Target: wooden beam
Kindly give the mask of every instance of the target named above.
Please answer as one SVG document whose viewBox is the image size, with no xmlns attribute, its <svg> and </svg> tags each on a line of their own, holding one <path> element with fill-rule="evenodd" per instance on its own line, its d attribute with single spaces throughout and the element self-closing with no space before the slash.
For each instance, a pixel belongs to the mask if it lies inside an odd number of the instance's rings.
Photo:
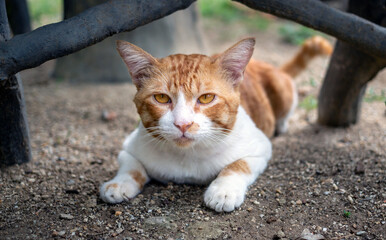
<svg viewBox="0 0 386 240">
<path fill-rule="evenodd" d="M 324 125 L 338 127 L 345 127 L 358 122 L 362 99 L 366 89 L 367 83 L 372 80 L 377 73 L 386 66 L 386 58 L 382 59 L 374 57 L 361 51 L 346 43 L 338 40 L 319 94 L 318 115 L 318 123 Z M 348 11 L 359 16 L 369 20 L 377 24 L 381 24 L 386 14 L 385 9 L 381 10 L 384 3 L 378 6 L 377 1 L 349 0 Z"/>
<path fill-rule="evenodd" d="M 30 161 L 31 155 L 27 120 L 25 108 L 22 84 L 20 79 L 17 75 L 8 77 L 5 81 L 0 82 L 0 165 L 7 165 L 18 164 Z M 7 41 L 11 36 L 5 6 L 5 0 L 0 0 L 0 42 Z"/>
<path fill-rule="evenodd" d="M 196 0 L 111 0 L 103 4 L 91 8 L 76 16 L 58 23 L 47 25 L 28 33 L 15 36 L 12 40 L 0 43 L 0 81 L 7 79 L 14 74 L 25 69 L 35 67 L 51 59 L 58 58 L 69 54 L 101 41 L 109 36 L 126 31 L 130 31 L 138 27 L 168 15 L 178 10 L 184 9 L 190 6 Z"/>
<path fill-rule="evenodd" d="M 333 36 L 359 49 L 364 52 L 379 58 L 386 58 L 386 28 L 380 26 L 353 14 L 343 12 L 330 7 L 323 3 L 317 0 L 234 0 L 255 9 L 297 22 L 308 27 L 315 29 Z M 383 11 L 386 11 L 385 6 L 383 6 Z"/>
</svg>

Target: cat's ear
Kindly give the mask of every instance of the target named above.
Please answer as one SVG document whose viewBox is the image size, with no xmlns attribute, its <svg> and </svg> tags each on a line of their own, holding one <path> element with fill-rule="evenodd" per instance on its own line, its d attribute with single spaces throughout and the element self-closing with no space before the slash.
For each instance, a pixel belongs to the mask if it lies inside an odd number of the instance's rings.
<svg viewBox="0 0 386 240">
<path fill-rule="evenodd" d="M 117 40 L 117 49 L 120 55 L 127 66 L 130 74 L 132 78 L 133 83 L 139 88 L 143 85 L 142 80 L 148 77 L 151 72 L 152 68 L 154 68 L 157 62 L 157 60 L 148 53 L 142 49 L 136 46 L 125 41 Z"/>
<path fill-rule="evenodd" d="M 232 82 L 234 86 L 238 86 L 243 78 L 244 71 L 253 53 L 255 42 L 255 38 L 247 38 L 240 41 L 228 49 L 218 57 L 220 64 L 221 68 L 226 71 Z"/>
</svg>

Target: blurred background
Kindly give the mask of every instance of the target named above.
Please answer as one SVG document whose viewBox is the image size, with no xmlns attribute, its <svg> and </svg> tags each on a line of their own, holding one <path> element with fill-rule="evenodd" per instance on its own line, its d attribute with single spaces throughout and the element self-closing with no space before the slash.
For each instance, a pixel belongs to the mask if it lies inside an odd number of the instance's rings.
<svg viewBox="0 0 386 240">
<path fill-rule="evenodd" d="M 304 40 L 314 35 L 321 35 L 334 43 L 334 39 L 324 34 L 298 24 L 278 18 L 274 16 L 253 10 L 241 4 L 232 2 L 228 0 L 200 0 L 189 8 L 126 33 L 117 34 L 97 44 L 65 57 L 45 63 L 42 71 L 46 71 L 46 77 L 26 76 L 27 84 L 52 80 L 69 82 L 74 84 L 87 83 L 117 83 L 130 81 L 126 68 L 115 49 L 115 41 L 119 39 L 128 41 L 139 46 L 156 57 L 162 57 L 176 53 L 194 53 L 213 54 L 223 51 L 241 39 L 247 37 L 255 37 L 257 41 L 254 54 L 254 58 L 279 66 L 291 58 L 295 53 Z M 32 28 L 33 29 L 74 16 L 91 7 L 106 2 L 103 0 L 86 0 L 82 1 L 68 0 L 27 0 Z M 326 59 L 316 59 L 304 73 L 299 76 L 297 82 L 301 98 L 300 107 L 307 111 L 315 109 L 317 105 L 316 96 L 328 63 Z M 386 101 L 385 89 L 380 85 L 376 84 L 368 87 L 365 101 Z M 344 9 L 347 1 L 326 0 L 327 3 L 338 9 Z"/>
</svg>

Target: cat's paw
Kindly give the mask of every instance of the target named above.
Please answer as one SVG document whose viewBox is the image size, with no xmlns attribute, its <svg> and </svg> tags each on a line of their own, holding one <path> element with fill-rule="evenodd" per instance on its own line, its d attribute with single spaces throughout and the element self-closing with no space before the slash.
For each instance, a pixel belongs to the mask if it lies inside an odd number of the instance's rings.
<svg viewBox="0 0 386 240">
<path fill-rule="evenodd" d="M 206 191 L 204 195 L 204 199 L 206 206 L 213 209 L 218 212 L 230 212 L 234 210 L 242 204 L 244 200 L 246 189 L 246 185 L 244 188 L 244 184 L 237 181 L 231 181 L 231 179 L 223 178 L 218 178 L 212 182 Z"/>
<path fill-rule="evenodd" d="M 103 201 L 110 203 L 119 203 L 123 201 L 127 201 L 130 199 L 135 197 L 140 191 L 139 187 L 138 187 L 137 183 L 130 179 L 128 180 L 122 181 L 118 181 L 113 179 L 113 180 L 107 182 L 102 185 L 100 189 L 100 196 Z"/>
</svg>

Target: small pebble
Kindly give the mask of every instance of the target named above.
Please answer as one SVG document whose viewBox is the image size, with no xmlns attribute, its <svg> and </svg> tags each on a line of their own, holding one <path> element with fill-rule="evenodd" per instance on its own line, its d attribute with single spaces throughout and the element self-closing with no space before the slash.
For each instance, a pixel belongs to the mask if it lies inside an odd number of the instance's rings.
<svg viewBox="0 0 386 240">
<path fill-rule="evenodd" d="M 71 185 L 75 184 L 75 181 L 71 179 L 66 182 L 67 185 Z"/>
<path fill-rule="evenodd" d="M 286 202 L 287 201 L 283 198 L 279 198 L 281 199 L 275 199 L 278 201 L 279 205 L 284 205 Z"/>
<path fill-rule="evenodd" d="M 119 216 L 123 213 L 121 211 L 115 211 L 115 216 Z"/>
<path fill-rule="evenodd" d="M 265 221 L 269 224 L 273 222 L 277 221 L 277 218 L 272 216 L 273 217 L 270 217 Z"/>
<path fill-rule="evenodd" d="M 53 236 L 51 237 L 56 237 L 60 234 L 58 232 L 54 230 L 51 235 Z"/>
<path fill-rule="evenodd" d="M 60 214 L 60 219 L 64 219 L 71 220 L 74 218 L 72 215 L 68 214 Z"/>
<path fill-rule="evenodd" d="M 34 183 L 36 180 L 35 178 L 28 178 L 28 182 Z"/>
<path fill-rule="evenodd" d="M 277 236 L 281 238 L 284 238 L 285 237 L 285 233 L 281 230 L 280 229 L 277 233 Z"/>
<path fill-rule="evenodd" d="M 355 234 L 358 236 L 360 236 L 366 234 L 366 231 L 360 231 Z"/>
<path fill-rule="evenodd" d="M 358 161 L 356 164 L 355 171 L 354 169 L 355 174 L 364 174 L 365 172 L 365 167 L 363 161 Z"/>
<path fill-rule="evenodd" d="M 302 201 L 300 199 L 296 201 L 297 206 L 298 205 L 301 205 L 302 203 Z"/>
<path fill-rule="evenodd" d="M 116 113 L 112 111 L 110 112 L 106 110 L 103 110 L 102 112 L 101 119 L 104 121 L 109 122 L 115 120 L 117 118 L 117 114 Z"/>
<path fill-rule="evenodd" d="M 347 198 L 350 203 L 353 204 L 354 203 L 353 198 L 349 195 Z"/>
</svg>

